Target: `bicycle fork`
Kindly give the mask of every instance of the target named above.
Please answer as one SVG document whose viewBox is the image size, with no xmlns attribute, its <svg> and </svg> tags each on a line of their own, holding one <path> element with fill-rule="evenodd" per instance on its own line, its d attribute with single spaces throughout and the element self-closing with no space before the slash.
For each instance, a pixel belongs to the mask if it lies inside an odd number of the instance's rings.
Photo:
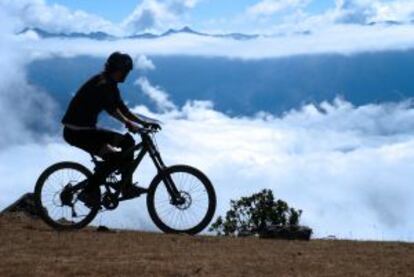
<svg viewBox="0 0 414 277">
<path fill-rule="evenodd" d="M 165 173 L 165 169 L 167 169 L 167 167 L 164 163 L 159 152 L 151 140 L 149 140 L 148 143 L 148 148 L 149 154 L 155 165 L 159 174 L 161 174 L 162 179 L 164 182 L 166 186 L 166 188 L 168 192 L 171 197 L 171 204 L 175 205 L 179 205 L 184 204 L 185 200 L 181 195 L 180 190 L 179 192 L 173 180 L 170 175 Z"/>
</svg>

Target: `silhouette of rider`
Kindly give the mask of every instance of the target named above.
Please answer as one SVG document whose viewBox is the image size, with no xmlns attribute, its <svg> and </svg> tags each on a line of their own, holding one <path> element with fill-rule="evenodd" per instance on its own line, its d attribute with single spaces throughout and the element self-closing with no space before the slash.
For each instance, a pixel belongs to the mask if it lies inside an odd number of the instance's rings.
<svg viewBox="0 0 414 277">
<path fill-rule="evenodd" d="M 153 122 L 149 123 L 138 117 L 129 110 L 122 99 L 117 84 L 124 82 L 129 73 L 133 68 L 133 62 L 130 55 L 118 52 L 115 52 L 110 55 L 105 64 L 104 71 L 99 74 L 94 76 L 84 84 L 80 88 L 72 99 L 62 120 L 62 124 L 64 125 L 63 136 L 68 143 L 100 157 L 105 160 L 116 161 L 122 155 L 115 149 L 120 147 L 123 151 L 135 145 L 134 139 L 129 133 L 121 134 L 110 130 L 99 128 L 96 125 L 99 114 L 104 110 L 112 116 L 123 123 L 129 130 L 135 132 L 142 126 L 151 128 L 160 129 L 159 125 Z M 135 186 L 132 182 L 132 177 L 122 171 L 123 196 L 129 198 L 137 196 L 142 192 L 142 188 Z M 86 194 L 86 198 L 98 181 L 95 175 L 85 189 Z M 124 158 L 123 162 L 128 162 L 133 160 L 133 151 Z"/>
</svg>

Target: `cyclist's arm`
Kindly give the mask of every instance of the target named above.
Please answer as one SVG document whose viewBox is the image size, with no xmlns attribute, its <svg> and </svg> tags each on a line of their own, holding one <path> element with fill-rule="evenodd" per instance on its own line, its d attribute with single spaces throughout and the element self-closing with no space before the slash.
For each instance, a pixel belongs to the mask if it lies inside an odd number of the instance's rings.
<svg viewBox="0 0 414 277">
<path fill-rule="evenodd" d="M 112 116 L 127 126 L 131 126 L 135 122 L 145 126 L 146 122 L 141 120 L 132 113 L 127 107 L 124 103 L 120 96 L 119 90 L 116 88 L 110 88 L 103 91 L 105 92 L 104 97 L 104 103 L 106 111 Z"/>
<path fill-rule="evenodd" d="M 144 126 L 148 123 L 144 121 L 139 118 L 129 110 L 127 106 L 121 101 L 118 106 L 117 111 L 119 113 L 125 118 L 128 120 L 135 122 Z"/>
<path fill-rule="evenodd" d="M 121 112 L 119 108 L 116 109 L 112 112 L 109 114 L 124 124 L 127 124 L 130 120 Z"/>
</svg>

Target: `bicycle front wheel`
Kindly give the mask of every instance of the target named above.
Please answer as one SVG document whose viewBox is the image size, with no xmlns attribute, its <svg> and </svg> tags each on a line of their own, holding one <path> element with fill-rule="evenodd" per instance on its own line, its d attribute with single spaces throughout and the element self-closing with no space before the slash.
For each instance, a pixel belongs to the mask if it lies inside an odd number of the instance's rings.
<svg viewBox="0 0 414 277">
<path fill-rule="evenodd" d="M 216 195 L 213 186 L 207 176 L 197 169 L 189 166 L 181 165 L 177 165 L 168 168 L 155 177 L 149 188 L 147 199 L 147 205 L 150 216 L 159 229 L 167 233 L 184 233 L 193 235 L 202 231 L 210 222 L 214 215 L 216 207 Z M 167 189 L 166 182 L 167 179 L 172 180 L 179 194 L 181 200 L 178 204 L 173 200 Z"/>
</svg>

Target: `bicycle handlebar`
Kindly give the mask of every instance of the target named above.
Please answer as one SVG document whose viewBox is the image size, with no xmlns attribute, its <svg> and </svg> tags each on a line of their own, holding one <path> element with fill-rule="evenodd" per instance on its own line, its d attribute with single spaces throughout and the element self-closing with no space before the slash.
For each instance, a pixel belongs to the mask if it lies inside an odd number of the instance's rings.
<svg viewBox="0 0 414 277">
<path fill-rule="evenodd" d="M 159 130 L 153 128 L 147 127 L 138 127 L 137 131 L 134 131 L 130 130 L 128 131 L 134 134 L 141 134 L 139 135 L 145 134 L 149 134 L 158 132 Z"/>
</svg>

